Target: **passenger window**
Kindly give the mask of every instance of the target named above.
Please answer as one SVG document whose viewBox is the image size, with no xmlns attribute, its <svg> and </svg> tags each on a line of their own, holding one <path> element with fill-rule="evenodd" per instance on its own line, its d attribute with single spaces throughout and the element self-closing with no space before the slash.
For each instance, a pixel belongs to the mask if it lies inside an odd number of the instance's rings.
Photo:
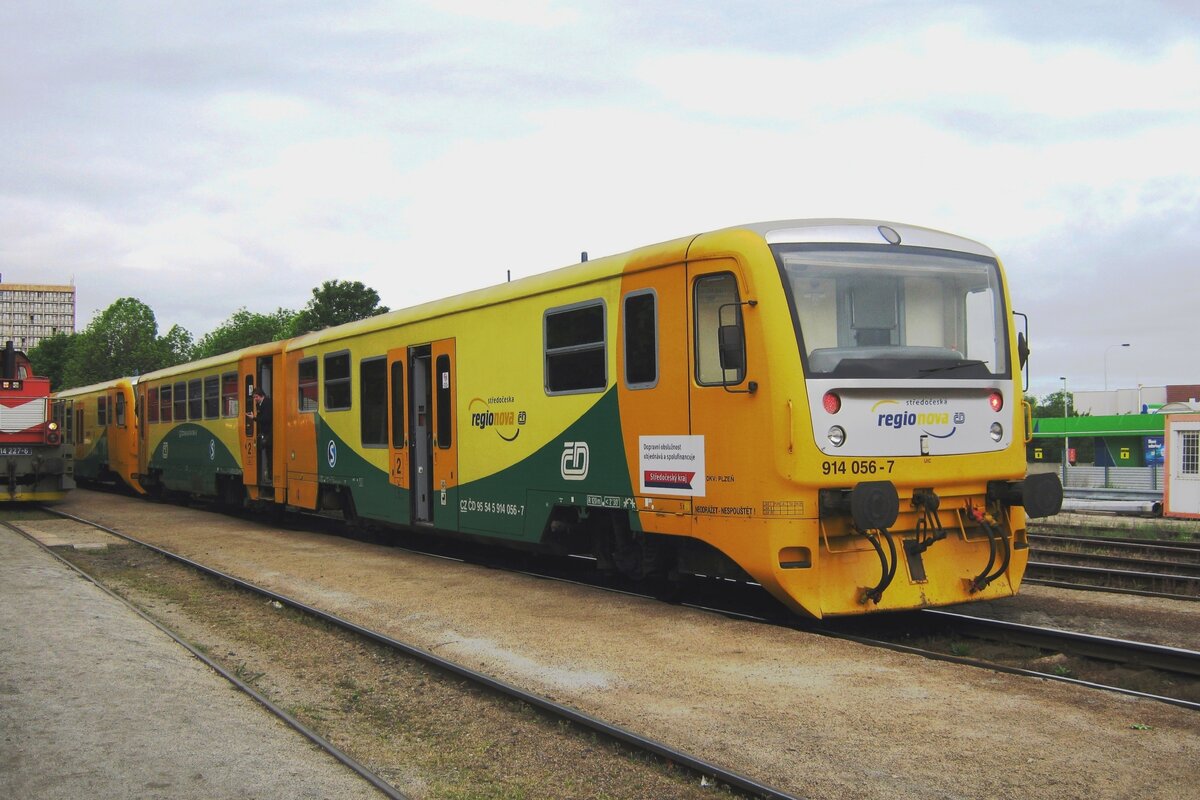
<svg viewBox="0 0 1200 800">
<path fill-rule="evenodd" d="M 625 299 L 623 320 L 624 328 L 625 383 L 628 387 L 634 389 L 652 388 L 657 382 L 657 324 L 656 295 L 652 289 L 629 294 Z"/>
<path fill-rule="evenodd" d="M 392 441 L 392 447 L 397 448 L 404 446 L 405 439 L 403 363 L 398 361 L 392 363 L 391 371 L 392 423 L 391 437 Z"/>
<path fill-rule="evenodd" d="M 720 350 L 720 326 L 738 326 L 741 322 L 740 301 L 735 276 L 731 273 L 719 273 L 698 278 L 694 286 L 696 381 L 702 385 L 730 385 L 740 383 L 745 377 L 744 354 L 741 365 L 736 369 L 722 369 Z"/>
<path fill-rule="evenodd" d="M 548 395 L 603 391 L 607 384 L 605 309 L 602 301 L 592 301 L 585 304 L 548 310 L 544 318 L 544 352 L 545 388 Z"/>
<path fill-rule="evenodd" d="M 346 410 L 351 407 L 351 395 L 350 356 L 347 351 L 334 354 L 329 354 L 324 357 L 324 379 L 325 411 Z"/>
<path fill-rule="evenodd" d="M 107 410 L 107 396 L 102 395 L 97 397 L 97 425 L 100 427 L 104 427 L 108 425 Z"/>
<path fill-rule="evenodd" d="M 185 382 L 175 382 L 173 391 L 174 399 L 174 419 L 181 422 L 187 419 L 188 404 L 187 391 L 187 386 Z"/>
<path fill-rule="evenodd" d="M 361 439 L 363 446 L 387 446 L 387 369 L 386 358 L 379 357 L 360 361 L 360 404 Z"/>
<path fill-rule="evenodd" d="M 225 417 L 237 417 L 239 408 L 238 399 L 237 373 L 225 373 L 221 378 L 221 403 L 222 415 Z"/>
<path fill-rule="evenodd" d="M 298 365 L 298 374 L 297 385 L 298 389 L 299 411 L 303 413 L 316 412 L 318 404 L 318 388 L 317 361 L 315 357 L 301 360 Z"/>
<path fill-rule="evenodd" d="M 450 364 L 449 355 L 439 355 L 436 361 L 436 406 L 437 446 L 442 449 L 449 449 L 452 444 L 452 398 Z"/>
<path fill-rule="evenodd" d="M 214 419 L 219 417 L 220 413 L 220 379 L 217 375 L 204 378 L 204 419 Z"/>
<path fill-rule="evenodd" d="M 202 387 L 202 381 L 199 379 L 193 379 L 188 382 L 188 418 L 191 420 L 197 420 L 202 419 L 203 400 Z"/>
<path fill-rule="evenodd" d="M 159 420 L 159 397 L 157 388 L 147 388 L 147 400 L 146 407 L 148 423 L 157 423 Z"/>
<path fill-rule="evenodd" d="M 172 398 L 172 385 L 163 385 L 160 390 L 160 418 L 162 422 L 172 422 L 173 401 Z"/>
</svg>

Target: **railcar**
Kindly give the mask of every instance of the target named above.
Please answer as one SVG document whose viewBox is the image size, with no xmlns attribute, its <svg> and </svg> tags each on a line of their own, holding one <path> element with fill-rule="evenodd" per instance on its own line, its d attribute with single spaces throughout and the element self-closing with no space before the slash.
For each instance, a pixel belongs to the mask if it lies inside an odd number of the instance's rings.
<svg viewBox="0 0 1200 800">
<path fill-rule="evenodd" d="M 66 443 L 72 434 L 71 422 L 62 418 L 59 407 L 50 405 L 50 379 L 34 375 L 32 366 L 27 357 L 9 341 L 2 352 L 2 378 L 0 382 L 0 466 L 3 470 L 4 489 L 0 494 L 0 502 L 51 502 L 61 499 L 74 485 L 72 456 Z"/>
<path fill-rule="evenodd" d="M 237 506 L 246 501 L 283 505 L 286 501 L 282 481 L 278 497 L 271 487 L 270 433 L 260 432 L 258 423 L 247 416 L 252 410 L 249 400 L 256 386 L 271 394 L 282 391 L 282 376 L 278 382 L 272 380 L 271 366 L 283 349 L 283 343 L 271 343 L 145 374 L 137 380 L 140 444 L 137 478 L 143 489 L 152 494 L 171 492 L 214 498 L 226 505 Z"/>
<path fill-rule="evenodd" d="M 697 575 L 755 581 L 798 613 L 819 617 L 941 605 L 1009 596 L 1018 590 L 1027 561 L 1026 518 L 1057 513 L 1062 491 L 1055 475 L 1025 476 L 1024 446 L 1029 430 L 1020 382 L 1029 346 L 1017 327 L 999 259 L 978 242 L 916 226 L 857 220 L 811 220 L 754 224 L 690 236 L 140 378 L 139 391 L 158 387 L 159 420 L 144 422 L 141 481 L 224 498 L 344 514 L 349 518 L 478 538 L 518 547 L 594 555 L 599 567 L 633 578 Z M 244 409 L 254 387 L 268 390 L 274 412 L 270 426 L 253 426 Z M 180 383 L 200 411 L 178 415 Z M 162 391 L 171 386 L 173 422 L 162 422 Z M 177 452 L 191 448 L 187 470 L 171 466 Z M 221 398 L 216 416 L 205 413 L 209 395 Z"/>
<path fill-rule="evenodd" d="M 122 378 L 65 390 L 55 393 L 55 401 L 63 407 L 64 417 L 73 416 L 73 435 L 71 445 L 76 480 L 81 483 L 111 483 L 127 487 L 140 494 L 145 493 L 137 477 L 140 448 L 134 389 L 136 378 Z"/>
</svg>

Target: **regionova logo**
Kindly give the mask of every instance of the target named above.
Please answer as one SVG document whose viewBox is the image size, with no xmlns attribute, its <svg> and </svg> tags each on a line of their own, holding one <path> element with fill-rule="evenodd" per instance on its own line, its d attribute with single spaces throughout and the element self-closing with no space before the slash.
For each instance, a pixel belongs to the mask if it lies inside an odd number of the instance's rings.
<svg viewBox="0 0 1200 800">
<path fill-rule="evenodd" d="M 873 405 L 871 411 L 874 416 L 877 427 L 898 430 L 910 427 L 920 427 L 923 433 L 934 438 L 947 439 L 956 433 L 958 425 L 965 423 L 965 414 L 958 412 L 951 415 L 950 411 L 932 410 L 917 411 L 903 408 L 898 400 L 881 400 Z M 928 428 L 942 428 L 953 425 L 948 432 L 937 433 Z M 894 410 L 892 406 L 899 407 Z"/>
<path fill-rule="evenodd" d="M 515 403 L 514 398 L 510 396 L 498 396 L 485 399 L 476 397 L 471 400 L 468 408 L 471 426 L 482 431 L 491 428 L 503 441 L 510 442 L 516 440 L 519 435 L 521 426 L 526 424 L 527 417 L 526 412 L 495 407 Z"/>
</svg>

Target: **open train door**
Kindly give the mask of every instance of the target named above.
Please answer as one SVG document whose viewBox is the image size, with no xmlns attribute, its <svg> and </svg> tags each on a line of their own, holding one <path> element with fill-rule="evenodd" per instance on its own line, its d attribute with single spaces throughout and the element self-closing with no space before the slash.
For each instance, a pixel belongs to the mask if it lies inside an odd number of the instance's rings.
<svg viewBox="0 0 1200 800">
<path fill-rule="evenodd" d="M 242 399 L 241 409 L 242 419 L 238 429 L 243 463 L 243 479 L 249 499 L 282 502 L 286 499 L 286 482 L 284 478 L 282 454 L 273 444 L 283 441 L 284 398 L 282 394 L 282 354 L 275 353 L 264 355 L 247 355 L 239 360 L 239 381 Z M 262 388 L 271 406 L 270 426 L 258 426 L 253 416 L 255 409 L 253 394 L 256 388 Z"/>
<path fill-rule="evenodd" d="M 458 526 L 457 477 L 457 439 L 455 427 L 456 382 L 455 377 L 455 343 L 452 338 L 409 348 L 408 375 L 409 465 L 413 524 L 434 526 L 454 530 Z"/>
</svg>

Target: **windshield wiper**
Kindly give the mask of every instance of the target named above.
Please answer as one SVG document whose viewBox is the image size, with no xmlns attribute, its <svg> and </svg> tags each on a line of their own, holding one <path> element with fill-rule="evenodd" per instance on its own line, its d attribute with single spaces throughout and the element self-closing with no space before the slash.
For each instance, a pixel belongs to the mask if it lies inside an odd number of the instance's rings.
<svg viewBox="0 0 1200 800">
<path fill-rule="evenodd" d="M 965 367 L 978 366 L 986 366 L 989 362 L 980 360 L 967 360 L 950 365 L 917 370 L 922 374 L 933 373 L 960 369 Z"/>
</svg>

